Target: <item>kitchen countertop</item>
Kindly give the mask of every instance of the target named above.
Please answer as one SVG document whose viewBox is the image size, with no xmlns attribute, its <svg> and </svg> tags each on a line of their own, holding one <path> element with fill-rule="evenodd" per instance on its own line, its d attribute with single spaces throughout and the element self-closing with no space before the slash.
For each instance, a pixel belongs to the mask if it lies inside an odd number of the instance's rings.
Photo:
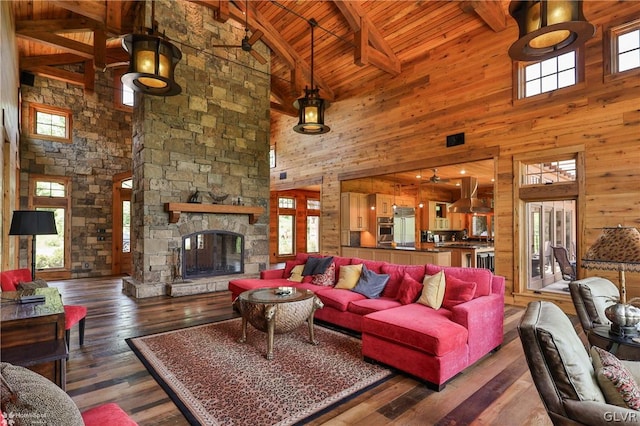
<svg viewBox="0 0 640 426">
<path fill-rule="evenodd" d="M 428 252 L 434 253 L 443 252 L 450 252 L 445 248 L 432 248 L 427 249 L 427 248 L 403 247 L 372 247 L 356 246 L 358 247 L 350 246 L 345 246 L 343 247 L 362 248 L 367 249 L 388 250 L 405 251 Z"/>
<path fill-rule="evenodd" d="M 469 241 L 458 241 L 454 242 L 447 242 L 435 243 L 435 247 L 454 248 L 458 248 L 465 249 L 463 248 L 474 249 L 493 249 L 494 247 L 493 243 L 488 243 Z"/>
</svg>

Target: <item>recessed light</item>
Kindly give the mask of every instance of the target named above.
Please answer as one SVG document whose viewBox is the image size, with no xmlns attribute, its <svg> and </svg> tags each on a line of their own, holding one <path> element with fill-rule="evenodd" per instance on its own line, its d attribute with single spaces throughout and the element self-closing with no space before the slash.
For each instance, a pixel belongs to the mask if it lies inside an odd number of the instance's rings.
<svg viewBox="0 0 640 426">
<path fill-rule="evenodd" d="M 460 172 L 460 174 L 466 174 L 466 170 L 464 169 L 463 168 Z"/>
</svg>

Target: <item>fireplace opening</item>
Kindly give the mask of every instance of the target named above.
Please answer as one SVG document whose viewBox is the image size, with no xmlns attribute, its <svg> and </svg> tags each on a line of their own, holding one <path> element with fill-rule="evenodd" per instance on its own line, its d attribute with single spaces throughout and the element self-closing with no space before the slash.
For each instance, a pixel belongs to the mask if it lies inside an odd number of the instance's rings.
<svg viewBox="0 0 640 426">
<path fill-rule="evenodd" d="M 183 237 L 183 278 L 191 278 L 244 273 L 244 236 L 233 232 L 212 230 L 195 233 Z"/>
</svg>

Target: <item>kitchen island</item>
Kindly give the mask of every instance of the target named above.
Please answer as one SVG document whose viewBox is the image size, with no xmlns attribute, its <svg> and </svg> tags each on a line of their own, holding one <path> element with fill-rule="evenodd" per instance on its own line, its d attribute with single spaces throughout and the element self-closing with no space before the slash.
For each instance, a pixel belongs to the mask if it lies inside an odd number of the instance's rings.
<svg viewBox="0 0 640 426">
<path fill-rule="evenodd" d="M 487 264 L 481 264 L 486 254 L 488 260 L 489 257 L 493 260 L 494 256 L 494 247 L 492 243 L 469 241 L 463 241 L 459 242 L 452 242 L 434 243 L 434 249 L 445 249 L 451 251 L 451 266 L 474 267 L 484 267 L 488 269 L 493 269 L 493 261 L 490 265 L 487 259 Z"/>
<path fill-rule="evenodd" d="M 451 266 L 452 258 L 452 252 L 447 248 L 381 248 L 361 247 L 343 246 L 341 256 L 347 257 L 388 262 L 389 263 L 405 265 L 415 265 L 434 264 L 442 266 Z"/>
</svg>

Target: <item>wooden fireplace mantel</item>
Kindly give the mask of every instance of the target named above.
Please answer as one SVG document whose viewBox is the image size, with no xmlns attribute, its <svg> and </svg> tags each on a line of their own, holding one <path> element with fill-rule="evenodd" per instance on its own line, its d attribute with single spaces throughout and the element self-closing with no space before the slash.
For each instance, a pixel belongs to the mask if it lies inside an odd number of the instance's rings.
<svg viewBox="0 0 640 426">
<path fill-rule="evenodd" d="M 264 208 L 256 206 L 244 206 L 232 205 L 212 204 L 190 203 L 165 203 L 165 211 L 169 212 L 169 223 L 177 223 L 182 212 L 193 213 L 224 214 L 245 214 L 249 216 L 249 223 L 253 225 L 264 212 Z"/>
</svg>

